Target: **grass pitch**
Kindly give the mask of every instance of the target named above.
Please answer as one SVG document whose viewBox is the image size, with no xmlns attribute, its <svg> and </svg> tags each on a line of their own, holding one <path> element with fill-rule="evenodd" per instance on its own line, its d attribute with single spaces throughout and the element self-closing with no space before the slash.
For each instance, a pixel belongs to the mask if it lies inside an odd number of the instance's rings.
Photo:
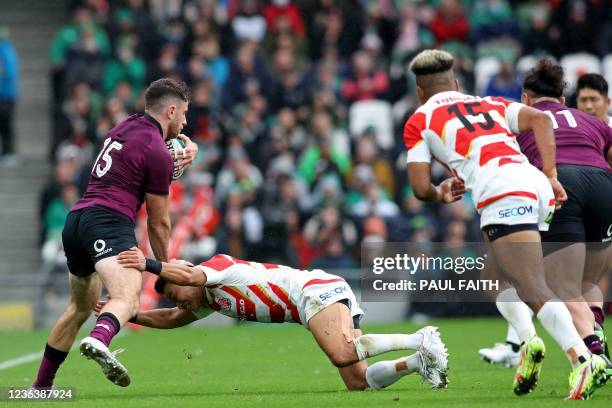
<svg viewBox="0 0 612 408">
<path fill-rule="evenodd" d="M 477 350 L 504 339 L 507 325 L 500 319 L 454 319 L 435 321 L 450 352 L 450 384 L 447 390 L 432 390 L 415 374 L 408 376 L 384 391 L 346 392 L 337 372 L 320 350 L 309 332 L 299 325 L 243 325 L 227 328 L 185 328 L 166 331 L 149 329 L 123 336 L 113 342 L 111 349 L 126 348 L 119 358 L 130 371 L 133 383 L 127 388 L 116 387 L 104 378 L 97 364 L 86 360 L 73 350 L 59 371 L 56 381 L 57 387 L 75 387 L 77 401 L 68 406 L 81 407 L 118 407 L 127 408 L 150 407 L 292 407 L 426 407 L 557 407 L 563 404 L 586 404 L 593 407 L 612 407 L 612 383 L 597 391 L 593 399 L 586 402 L 564 402 L 570 368 L 563 354 L 540 326 L 537 330 L 547 344 L 547 353 L 539 386 L 531 395 L 515 397 L 512 392 L 513 370 L 488 365 L 478 359 Z M 0 362 L 42 350 L 47 331 L 0 333 Z M 38 360 L 0 371 L 0 387 L 26 387 L 31 384 L 38 368 Z M 363 331 L 381 333 L 412 332 L 420 328 L 410 323 L 379 325 L 367 325 L 367 315 Z M 61 406 L 59 402 L 10 402 L 2 401 L 0 406 L 26 407 Z M 398 358 L 402 353 L 388 353 L 378 359 Z"/>
</svg>

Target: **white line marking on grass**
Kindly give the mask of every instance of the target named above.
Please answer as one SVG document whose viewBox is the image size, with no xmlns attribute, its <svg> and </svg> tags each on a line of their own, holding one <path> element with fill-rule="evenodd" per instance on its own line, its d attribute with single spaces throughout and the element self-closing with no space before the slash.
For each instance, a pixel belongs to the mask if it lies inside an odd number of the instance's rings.
<svg viewBox="0 0 612 408">
<path fill-rule="evenodd" d="M 34 352 L 15 358 L 0 362 L 0 371 L 4 370 L 25 364 L 35 361 L 39 359 L 43 356 L 43 352 Z M 118 338 L 128 334 L 128 331 L 121 331 L 113 338 Z M 80 340 L 76 340 L 71 347 L 71 350 L 78 344 Z"/>
<path fill-rule="evenodd" d="M 14 367 L 34 361 L 39 359 L 43 356 L 43 352 L 36 352 L 34 353 L 26 354 L 26 355 L 12 359 L 4 361 L 5 362 L 0 363 L 0 371 Z"/>
</svg>

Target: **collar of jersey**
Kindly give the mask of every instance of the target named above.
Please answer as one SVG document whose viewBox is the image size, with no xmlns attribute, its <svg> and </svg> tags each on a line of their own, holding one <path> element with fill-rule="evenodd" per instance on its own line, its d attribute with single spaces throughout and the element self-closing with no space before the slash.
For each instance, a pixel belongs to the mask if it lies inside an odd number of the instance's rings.
<svg viewBox="0 0 612 408">
<path fill-rule="evenodd" d="M 144 112 L 143 117 L 149 121 L 157 127 L 163 139 L 163 133 L 161 125 L 157 120 L 150 115 Z"/>
</svg>

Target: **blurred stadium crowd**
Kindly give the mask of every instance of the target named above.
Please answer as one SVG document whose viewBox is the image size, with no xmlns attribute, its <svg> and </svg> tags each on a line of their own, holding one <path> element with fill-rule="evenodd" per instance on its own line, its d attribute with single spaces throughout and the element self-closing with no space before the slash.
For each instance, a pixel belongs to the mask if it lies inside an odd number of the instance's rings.
<svg viewBox="0 0 612 408">
<path fill-rule="evenodd" d="M 40 210 L 43 259 L 54 264 L 61 254 L 61 232 L 65 217 L 87 182 L 94 154 L 107 131 L 126 116 L 143 110 L 143 91 L 149 82 L 163 76 L 178 76 L 189 83 L 193 92 L 185 133 L 198 143 L 200 152 L 195 164 L 171 189 L 173 232 L 170 256 L 199 261 L 217 251 L 248 259 L 285 263 L 302 268 L 344 269 L 358 266 L 361 242 L 408 241 L 461 243 L 480 240 L 477 216 L 469 198 L 445 207 L 426 205 L 414 198 L 407 184 L 402 125 L 417 106 L 407 62 L 424 47 L 442 47 L 457 56 L 457 70 L 464 92 L 520 99 L 520 75 L 541 54 L 551 55 L 570 65 L 581 52 L 580 63 L 568 71 L 569 80 L 583 70 L 601 71 L 601 59 L 612 51 L 612 26 L 609 1 L 404 0 L 85 0 L 72 2 L 72 19 L 56 33 L 51 49 L 53 94 L 53 138 L 50 156 L 55 169 L 41 195 Z M 446 176 L 444 167 L 434 169 L 438 180 Z M 144 238 L 146 228 L 139 228 L 139 238 Z"/>
</svg>

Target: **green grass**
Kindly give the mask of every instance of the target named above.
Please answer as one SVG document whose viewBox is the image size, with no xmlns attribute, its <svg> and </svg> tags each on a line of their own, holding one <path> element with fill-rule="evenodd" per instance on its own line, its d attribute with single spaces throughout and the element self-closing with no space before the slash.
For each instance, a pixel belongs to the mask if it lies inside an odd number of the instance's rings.
<svg viewBox="0 0 612 408">
<path fill-rule="evenodd" d="M 505 323 L 500 319 L 455 319 L 436 321 L 450 352 L 450 384 L 448 389 L 433 391 L 415 375 L 407 376 L 388 389 L 376 392 L 346 392 L 336 369 L 329 363 L 308 332 L 298 325 L 245 325 L 228 328 L 187 328 L 168 331 L 147 330 L 118 338 L 113 343 L 113 348 L 126 348 L 119 358 L 130 371 L 133 383 L 127 388 L 120 388 L 107 381 L 96 364 L 83 358 L 73 351 L 59 371 L 56 382 L 57 387 L 75 387 L 77 395 L 76 407 L 120 407 L 125 408 L 148 407 L 248 407 L 255 406 L 276 407 L 356 407 L 360 406 L 375 407 L 496 407 L 536 406 L 540 408 L 561 406 L 566 393 L 569 366 L 563 354 L 549 337 L 543 336 L 548 348 L 539 387 L 531 395 L 515 397 L 511 389 L 513 370 L 487 365 L 477 358 L 477 348 L 491 345 L 505 336 Z M 47 333 L 37 332 L 0 333 L 0 362 L 42 349 Z M 38 361 L 0 371 L 0 387 L 12 386 L 25 387 L 30 385 L 38 367 Z M 365 332 L 414 332 L 418 327 L 408 323 L 385 325 L 364 325 Z M 589 406 L 612 407 L 612 385 L 608 385 L 596 393 Z M 1 402 L 0 406 L 58 406 L 58 403 L 12 403 Z M 401 352 L 380 356 L 386 359 L 399 357 Z"/>
</svg>

